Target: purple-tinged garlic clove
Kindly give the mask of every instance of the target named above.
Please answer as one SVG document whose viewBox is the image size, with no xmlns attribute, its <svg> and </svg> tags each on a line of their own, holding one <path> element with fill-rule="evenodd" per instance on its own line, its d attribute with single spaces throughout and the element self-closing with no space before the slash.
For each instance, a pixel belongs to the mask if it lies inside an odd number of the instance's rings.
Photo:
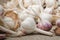
<svg viewBox="0 0 60 40">
<path fill-rule="evenodd" d="M 52 24 L 48 21 L 43 21 L 43 26 L 47 29 L 44 29 L 48 31 L 52 28 Z"/>
<path fill-rule="evenodd" d="M 42 22 L 37 24 L 37 28 L 47 31 L 48 31 L 52 28 L 52 24 L 48 21 L 44 21 Z"/>
</svg>

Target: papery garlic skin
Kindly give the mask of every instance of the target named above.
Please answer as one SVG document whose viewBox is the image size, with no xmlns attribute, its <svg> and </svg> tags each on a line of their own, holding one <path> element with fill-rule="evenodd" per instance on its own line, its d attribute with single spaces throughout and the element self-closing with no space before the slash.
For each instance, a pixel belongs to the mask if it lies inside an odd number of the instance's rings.
<svg viewBox="0 0 60 40">
<path fill-rule="evenodd" d="M 12 18 L 8 17 L 5 16 L 4 19 L 3 19 L 5 23 L 9 26 L 11 26 L 8 28 L 13 28 L 15 24 L 14 20 Z"/>
<path fill-rule="evenodd" d="M 21 24 L 21 28 L 20 26 L 19 30 L 23 30 L 27 33 L 31 33 L 35 31 L 36 24 L 33 18 L 31 17 L 26 18 Z"/>
</svg>

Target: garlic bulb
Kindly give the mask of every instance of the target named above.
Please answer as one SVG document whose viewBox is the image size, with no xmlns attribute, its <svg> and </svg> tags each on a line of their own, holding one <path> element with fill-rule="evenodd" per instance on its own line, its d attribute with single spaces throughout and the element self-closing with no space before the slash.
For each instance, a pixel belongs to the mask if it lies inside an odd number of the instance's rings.
<svg viewBox="0 0 60 40">
<path fill-rule="evenodd" d="M 43 11 L 43 7 L 39 5 L 32 5 L 28 7 L 28 11 L 30 9 L 34 12 L 35 16 L 37 13 L 37 15 L 41 12 Z M 36 13 L 36 14 L 35 15 L 35 13 Z"/>
<path fill-rule="evenodd" d="M 31 5 L 33 6 L 29 6 L 28 9 L 28 10 L 32 12 L 33 15 L 36 15 L 38 13 L 39 15 L 40 11 L 40 6 L 38 5 Z M 33 10 L 34 10 L 34 11 L 33 12 Z"/>
<path fill-rule="evenodd" d="M 32 0 L 32 3 L 35 5 L 43 5 L 44 4 L 44 0 Z"/>
<path fill-rule="evenodd" d="M 9 17 L 6 17 L 5 15 L 4 19 L 3 19 L 5 23 L 9 26 L 11 27 L 9 28 L 13 28 L 15 25 L 15 23 L 13 19 Z"/>
<path fill-rule="evenodd" d="M 54 7 L 56 4 L 56 0 L 45 0 L 46 6 L 47 7 Z"/>
<path fill-rule="evenodd" d="M 28 13 L 24 10 L 25 11 L 20 12 L 22 13 L 18 15 L 21 20 L 23 21 L 28 17 L 34 17 L 32 14 Z"/>
<path fill-rule="evenodd" d="M 51 6 L 50 8 L 46 7 L 44 10 L 45 14 L 46 13 L 52 14 L 53 12 L 53 8 Z"/>
<path fill-rule="evenodd" d="M 52 15 L 47 13 L 41 13 L 40 16 L 41 20 L 47 20 L 51 22 L 52 20 Z"/>
<path fill-rule="evenodd" d="M 33 32 L 36 26 L 34 19 L 31 17 L 29 17 L 25 19 L 21 24 L 22 29 L 20 30 L 24 30 L 26 33 L 30 33 Z"/>
</svg>

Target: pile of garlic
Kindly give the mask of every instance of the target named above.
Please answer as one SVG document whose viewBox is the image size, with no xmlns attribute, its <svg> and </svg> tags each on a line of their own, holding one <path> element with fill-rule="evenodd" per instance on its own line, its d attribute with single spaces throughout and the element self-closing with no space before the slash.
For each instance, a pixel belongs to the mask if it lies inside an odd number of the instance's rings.
<svg viewBox="0 0 60 40">
<path fill-rule="evenodd" d="M 24 23 L 25 25 L 25 22 L 28 23 L 29 27 L 31 25 L 34 26 L 35 25 L 36 27 L 43 30 L 48 31 L 52 28 L 53 28 L 54 25 L 58 26 L 59 28 L 60 24 L 60 0 L 12 0 L 10 1 L 5 4 L 4 4 L 3 8 L 4 6 L 4 11 L 12 10 L 13 11 L 18 15 L 18 17 L 20 25 L 24 26 L 26 26 L 21 23 Z M 33 23 L 29 25 L 28 21 L 26 20 L 30 18 L 30 17 L 34 19 L 34 21 L 30 21 Z M 14 22 L 11 22 L 14 20 L 10 19 L 9 19 L 9 22 L 7 24 L 9 23 L 12 27 L 14 24 Z M 7 21 L 8 19 L 6 16 L 4 20 L 5 21 Z M 13 23 L 12 25 L 10 24 Z M 27 26 L 26 29 L 28 28 Z M 34 24 L 35 22 L 36 24 Z M 32 28 L 33 30 L 33 27 Z M 27 31 L 28 31 L 28 30 L 27 29 Z M 33 24 L 33 25 L 32 25 L 32 24 Z"/>
</svg>

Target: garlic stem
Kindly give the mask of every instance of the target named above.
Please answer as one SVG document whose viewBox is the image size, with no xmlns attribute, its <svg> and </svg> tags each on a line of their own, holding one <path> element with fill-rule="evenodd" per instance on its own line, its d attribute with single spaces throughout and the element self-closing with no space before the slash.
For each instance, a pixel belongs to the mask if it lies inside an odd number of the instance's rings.
<svg viewBox="0 0 60 40">
<path fill-rule="evenodd" d="M 36 30 L 35 28 L 36 32 L 40 33 L 51 36 L 54 34 L 50 32 L 49 32 L 36 28 Z"/>
</svg>

